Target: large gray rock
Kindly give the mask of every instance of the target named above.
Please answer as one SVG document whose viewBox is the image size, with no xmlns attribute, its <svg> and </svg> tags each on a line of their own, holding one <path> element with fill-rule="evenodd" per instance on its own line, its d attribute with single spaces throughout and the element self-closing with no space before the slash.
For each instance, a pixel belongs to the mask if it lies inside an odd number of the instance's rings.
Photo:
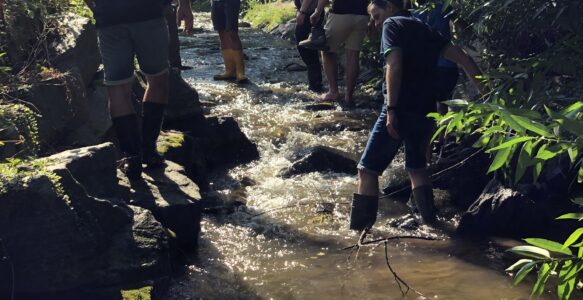
<svg viewBox="0 0 583 300">
<path fill-rule="evenodd" d="M 157 142 L 157 149 L 162 156 L 166 159 L 176 163 L 184 167 L 187 175 L 200 187 L 202 191 L 207 191 L 209 188 L 209 183 L 207 175 L 206 157 L 203 140 L 199 138 L 194 138 L 185 133 L 171 130 L 172 131 L 162 131 Z"/>
<path fill-rule="evenodd" d="M 330 172 L 343 173 L 355 175 L 357 172 L 357 163 L 346 153 L 337 149 L 323 146 L 318 146 L 309 149 L 308 153 L 304 155 L 293 163 L 289 168 L 279 173 L 282 177 L 287 178 L 296 175 L 314 172 Z"/>
<path fill-rule="evenodd" d="M 81 110 L 84 117 L 79 126 L 71 127 L 71 131 L 68 135 L 67 140 L 72 144 L 80 146 L 87 146 L 101 143 L 107 139 L 107 135 L 112 128 L 112 123 L 109 112 L 108 103 L 108 97 L 107 88 L 103 85 L 102 80 L 95 80 L 90 86 L 86 88 L 86 98 L 82 100 L 83 106 L 78 110 Z"/>
<path fill-rule="evenodd" d="M 51 47 L 55 53 L 55 57 L 52 60 L 53 65 L 62 72 L 73 73 L 79 73 L 82 79 L 83 87 L 88 86 L 92 81 L 101 63 L 101 58 L 97 42 L 97 33 L 90 19 L 71 13 L 66 13 L 57 18 L 57 26 L 59 33 L 59 37 Z"/>
<path fill-rule="evenodd" d="M 244 134 L 235 120 L 230 117 L 210 117 L 206 119 L 206 129 L 204 135 L 207 143 L 205 150 L 208 168 L 211 168 L 223 165 L 236 165 L 250 162 L 259 158 L 259 153 L 257 147 Z"/>
<path fill-rule="evenodd" d="M 70 172 L 73 178 L 80 183 L 88 194 L 95 197 L 108 198 L 112 198 L 116 197 L 118 189 L 116 167 L 116 147 L 111 143 L 104 143 L 104 144 L 69 150 L 41 159 L 48 164 L 48 169 L 57 172 Z"/>
<path fill-rule="evenodd" d="M 143 180 L 128 180 L 122 172 L 118 171 L 121 196 L 126 202 L 152 211 L 157 220 L 174 232 L 179 246 L 188 250 L 196 250 L 200 231 L 201 207 L 201 197 L 198 186 L 186 176 L 184 168 L 170 161 L 166 161 L 166 167 L 144 171 Z"/>
<path fill-rule="evenodd" d="M 148 280 L 168 277 L 169 269 L 167 236 L 163 228 L 148 211 L 88 196 L 83 188 L 66 169 L 56 168 L 59 179 L 46 171 L 31 171 L 32 175 L 20 177 L 16 180 L 3 180 L 0 195 L 0 234 L 10 262 L 14 267 L 14 288 L 17 295 L 37 299 L 50 295 L 70 295 L 59 299 L 90 299 L 85 297 L 89 291 L 133 286 Z M 4 283 L 11 278 L 1 278 Z"/>
<path fill-rule="evenodd" d="M 519 192 L 503 186 L 500 182 L 494 179 L 485 187 L 480 197 L 468 208 L 467 212 L 462 215 L 458 229 L 459 233 L 470 234 L 487 235 L 508 236 L 520 238 L 528 237 L 533 234 L 540 234 L 546 230 L 550 220 L 559 215 L 549 218 L 549 208 L 543 203 L 537 203 L 527 196 Z"/>
</svg>

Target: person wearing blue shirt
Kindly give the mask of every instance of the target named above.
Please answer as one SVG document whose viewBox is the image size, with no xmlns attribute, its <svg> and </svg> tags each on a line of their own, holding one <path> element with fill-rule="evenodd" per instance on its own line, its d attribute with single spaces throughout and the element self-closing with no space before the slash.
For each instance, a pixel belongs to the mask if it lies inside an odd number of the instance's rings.
<svg viewBox="0 0 583 300">
<path fill-rule="evenodd" d="M 382 26 L 381 53 L 385 58 L 383 92 L 385 100 L 382 110 L 372 130 L 365 150 L 358 165 L 359 185 L 352 201 L 350 221 L 350 228 L 356 230 L 370 229 L 375 222 L 378 208 L 379 184 L 378 178 L 391 162 L 402 144 L 405 145 L 406 167 L 411 180 L 414 202 L 422 217 L 428 223 L 433 223 L 436 218 L 433 202 L 433 192 L 430 179 L 426 168 L 427 164 L 426 153 L 435 125 L 426 115 L 436 110 L 436 102 L 431 90 L 438 59 L 441 56 L 461 66 L 472 82 L 480 89 L 482 85 L 476 77 L 482 73 L 472 58 L 459 47 L 452 45 L 449 40 L 425 23 L 412 16 L 403 7 L 403 0 L 373 0 L 368 7 L 368 11 L 377 27 Z"/>
</svg>

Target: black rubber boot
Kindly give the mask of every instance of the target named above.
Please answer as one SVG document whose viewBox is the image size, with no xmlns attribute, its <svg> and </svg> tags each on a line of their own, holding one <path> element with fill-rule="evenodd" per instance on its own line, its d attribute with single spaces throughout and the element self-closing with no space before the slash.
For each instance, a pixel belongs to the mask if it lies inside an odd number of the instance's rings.
<svg viewBox="0 0 583 300">
<path fill-rule="evenodd" d="M 144 102 L 143 106 L 142 129 L 142 143 L 143 155 L 142 162 L 146 164 L 150 168 L 157 167 L 163 165 L 164 160 L 157 151 L 157 140 L 159 136 L 164 118 L 165 104 L 148 102 Z"/>
<path fill-rule="evenodd" d="M 378 196 L 369 196 L 357 194 L 355 193 L 353 196 L 350 219 L 350 229 L 361 231 L 367 228 L 371 228 L 376 221 L 376 219 L 378 208 Z"/>
<path fill-rule="evenodd" d="M 310 49 L 321 50 L 325 51 L 329 49 L 326 45 L 326 35 L 324 29 L 321 27 L 312 27 L 311 32 L 307 39 L 300 42 L 298 46 L 304 47 Z"/>
<path fill-rule="evenodd" d="M 416 206 L 424 221 L 428 223 L 434 223 L 436 220 L 436 211 L 434 206 L 434 202 L 433 191 L 432 187 L 428 185 L 424 186 L 418 187 L 412 190 L 414 201 Z"/>
<path fill-rule="evenodd" d="M 308 65 L 307 68 L 309 87 L 310 90 L 316 92 L 321 92 L 323 88 L 322 85 L 322 75 L 320 63 L 316 65 Z"/>
<path fill-rule="evenodd" d="M 138 122 L 136 114 L 132 114 L 120 117 L 112 118 L 112 122 L 115 128 L 119 141 L 120 149 L 123 154 L 124 158 L 121 163 L 120 168 L 126 175 L 130 179 L 137 179 L 141 177 L 142 169 L 142 163 L 140 141 L 140 134 L 138 126 Z"/>
</svg>

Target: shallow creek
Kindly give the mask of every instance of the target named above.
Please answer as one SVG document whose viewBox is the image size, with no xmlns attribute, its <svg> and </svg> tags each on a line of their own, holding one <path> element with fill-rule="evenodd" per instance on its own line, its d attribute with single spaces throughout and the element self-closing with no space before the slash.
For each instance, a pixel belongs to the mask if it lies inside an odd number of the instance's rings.
<svg viewBox="0 0 583 300">
<path fill-rule="evenodd" d="M 449 229 L 437 230 L 424 226 L 412 231 L 392 228 L 386 223 L 407 213 L 406 205 L 390 200 L 382 201 L 373 236 L 419 235 L 435 237 L 438 241 L 405 240 L 389 242 L 388 258 L 397 274 L 422 295 L 411 291 L 404 298 L 386 264 L 384 246 L 361 249 L 357 258 L 344 248 L 357 243 L 358 235 L 347 229 L 350 198 L 356 187 L 356 176 L 331 173 L 312 173 L 285 179 L 278 176 L 279 171 L 290 166 L 294 155 L 312 146 L 323 145 L 334 147 L 353 154 L 356 160 L 364 148 L 369 130 L 377 115 L 374 109 L 362 108 L 347 112 L 336 110 L 310 111 L 305 108 L 316 94 L 307 92 L 305 72 L 287 72 L 284 67 L 292 62 L 300 63 L 295 47 L 291 43 L 254 29 L 241 29 L 241 36 L 246 53 L 248 76 L 254 83 L 241 88 L 234 84 L 212 81 L 212 74 L 223 71 L 217 34 L 212 31 L 209 13 L 196 13 L 195 35 L 181 37 L 183 61 L 195 69 L 183 72 L 183 77 L 198 90 L 200 97 L 210 114 L 233 116 L 247 136 L 258 146 L 261 156 L 259 160 L 216 175 L 211 186 L 220 200 L 217 206 L 230 207 L 217 214 L 204 215 L 199 263 L 190 267 L 187 274 L 174 280 L 171 289 L 171 299 L 454 299 L 527 299 L 530 293 L 529 285 L 511 286 L 511 281 L 503 271 L 508 262 L 502 259 L 504 248 L 495 240 L 472 242 L 454 237 Z M 453 212 L 443 221 L 455 228 L 459 214 Z M 389 171 L 381 180 L 385 182 L 392 176 Z"/>
</svg>

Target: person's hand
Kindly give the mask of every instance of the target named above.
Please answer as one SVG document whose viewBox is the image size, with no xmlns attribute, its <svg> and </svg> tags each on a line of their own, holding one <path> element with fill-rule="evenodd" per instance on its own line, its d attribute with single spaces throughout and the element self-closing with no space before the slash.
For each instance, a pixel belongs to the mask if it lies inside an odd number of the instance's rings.
<svg viewBox="0 0 583 300">
<path fill-rule="evenodd" d="M 316 9 L 312 15 L 310 17 L 310 21 L 312 25 L 312 26 L 316 26 L 320 20 L 321 16 L 321 11 L 318 10 L 320 9 Z"/>
<path fill-rule="evenodd" d="M 304 24 L 305 20 L 305 14 L 299 11 L 298 10 L 296 17 L 296 22 L 297 26 L 302 26 Z"/>
<path fill-rule="evenodd" d="M 192 10 L 190 7 L 186 7 L 181 5 L 179 5 L 177 9 L 176 18 L 177 26 L 180 27 L 182 21 L 184 21 L 184 32 L 188 34 L 190 34 L 192 30 L 193 26 L 193 15 Z"/>
<path fill-rule="evenodd" d="M 396 139 L 400 138 L 398 133 L 396 129 L 397 125 L 397 118 L 394 110 L 388 110 L 387 115 L 386 124 L 387 130 L 390 136 Z"/>
</svg>

